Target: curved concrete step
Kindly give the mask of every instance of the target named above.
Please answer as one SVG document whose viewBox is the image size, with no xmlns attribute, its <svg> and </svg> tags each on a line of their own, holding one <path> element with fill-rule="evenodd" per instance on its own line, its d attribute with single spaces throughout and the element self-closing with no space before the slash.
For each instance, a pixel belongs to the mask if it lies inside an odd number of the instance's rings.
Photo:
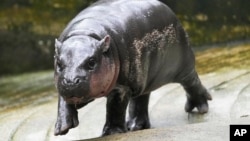
<svg viewBox="0 0 250 141">
<path fill-rule="evenodd" d="M 238 119 L 230 122 L 210 122 L 191 124 L 184 125 L 178 126 L 174 126 L 166 128 L 148 129 L 139 131 L 131 132 L 124 134 L 111 135 L 111 136 L 95 138 L 91 139 L 83 140 L 86 141 L 184 141 L 228 141 L 229 139 L 229 127 L 230 123 L 245 124 L 249 124 L 250 118 L 248 117 L 249 118 L 244 118 Z"/>
<path fill-rule="evenodd" d="M 188 140 L 197 140 L 201 139 L 206 140 L 211 140 L 211 138 L 202 138 L 208 133 L 216 139 L 214 140 L 225 139 L 224 137 L 228 137 L 228 126 L 233 120 L 237 122 L 244 117 L 250 117 L 250 70 L 231 70 L 229 71 L 222 71 L 201 76 L 202 82 L 210 91 L 213 97 L 213 100 L 209 102 L 210 109 L 209 113 L 202 115 L 197 114 L 195 111 L 189 114 L 184 112 L 184 106 L 186 99 L 184 90 L 179 84 L 169 84 L 153 92 L 151 96 L 149 107 L 150 120 L 153 129 L 140 131 L 132 133 L 118 135 L 102 138 L 97 138 L 93 140 L 122 140 L 131 139 L 132 137 L 145 140 L 159 140 L 163 138 L 168 138 L 172 140 L 178 140 L 186 136 Z M 17 109 L 6 112 L 1 112 L 0 117 L 0 140 L 19 141 L 27 141 L 31 140 L 42 141 L 53 141 L 76 140 L 100 137 L 105 120 L 106 98 L 101 98 L 96 100 L 78 111 L 80 123 L 78 127 L 73 129 L 65 136 L 54 136 L 53 134 L 57 111 L 57 100 L 56 98 L 45 103 L 42 103 L 38 105 L 30 105 Z M 244 118 L 249 124 L 250 122 L 249 118 Z"/>
</svg>

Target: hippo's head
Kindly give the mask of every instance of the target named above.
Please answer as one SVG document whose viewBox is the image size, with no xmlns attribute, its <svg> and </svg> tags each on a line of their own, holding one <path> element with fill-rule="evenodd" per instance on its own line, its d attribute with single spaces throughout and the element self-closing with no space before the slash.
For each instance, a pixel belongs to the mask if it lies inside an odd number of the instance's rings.
<svg viewBox="0 0 250 141">
<path fill-rule="evenodd" d="M 60 94 L 68 104 L 78 104 L 87 103 L 95 98 L 107 95 L 112 88 L 117 78 L 117 67 L 110 48 L 110 36 L 107 35 L 100 41 L 93 38 L 89 36 L 73 36 L 62 42 L 56 40 L 55 47 L 55 80 L 56 86 Z"/>
</svg>

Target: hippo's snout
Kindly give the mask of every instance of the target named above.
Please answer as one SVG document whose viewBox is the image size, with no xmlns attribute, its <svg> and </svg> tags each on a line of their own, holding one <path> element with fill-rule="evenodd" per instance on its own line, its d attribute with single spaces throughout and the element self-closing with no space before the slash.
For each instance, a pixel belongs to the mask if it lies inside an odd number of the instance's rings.
<svg viewBox="0 0 250 141">
<path fill-rule="evenodd" d="M 76 77 L 72 79 L 67 78 L 63 78 L 62 83 L 62 85 L 66 88 L 70 88 L 79 87 L 85 80 L 86 82 L 86 77 Z"/>
<path fill-rule="evenodd" d="M 60 95 L 64 97 L 65 98 L 70 98 L 75 97 L 80 98 L 86 95 L 89 91 L 89 87 L 88 83 L 87 78 L 86 76 L 79 76 L 79 75 L 72 77 L 74 76 L 67 77 L 67 75 L 65 75 L 60 78 L 59 77 L 58 84 L 58 89 L 60 93 Z"/>
</svg>

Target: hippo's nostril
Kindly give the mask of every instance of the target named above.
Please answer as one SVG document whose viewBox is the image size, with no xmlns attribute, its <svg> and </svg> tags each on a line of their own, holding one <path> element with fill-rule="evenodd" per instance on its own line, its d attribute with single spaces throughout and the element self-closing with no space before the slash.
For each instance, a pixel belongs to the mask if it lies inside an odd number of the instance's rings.
<svg viewBox="0 0 250 141">
<path fill-rule="evenodd" d="M 66 87 L 71 87 L 74 88 L 72 87 L 77 86 L 83 82 L 83 79 L 79 77 L 75 77 L 74 79 L 70 79 L 64 78 L 61 82 L 62 85 Z"/>
<path fill-rule="evenodd" d="M 74 81 L 75 84 L 79 84 L 81 81 L 81 79 L 79 78 L 75 78 Z"/>
<path fill-rule="evenodd" d="M 67 85 L 68 83 L 67 79 L 63 79 L 62 83 L 63 85 Z"/>
</svg>

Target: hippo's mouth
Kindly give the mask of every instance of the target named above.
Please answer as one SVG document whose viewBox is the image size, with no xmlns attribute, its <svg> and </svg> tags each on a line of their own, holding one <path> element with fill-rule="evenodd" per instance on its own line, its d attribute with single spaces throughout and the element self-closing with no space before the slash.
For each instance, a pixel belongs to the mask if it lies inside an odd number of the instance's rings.
<svg viewBox="0 0 250 141">
<path fill-rule="evenodd" d="M 64 97 L 64 101 L 65 100 L 67 104 L 81 104 L 86 103 L 86 104 L 90 102 L 91 101 L 93 100 L 91 99 L 83 96 L 81 97 L 77 97 L 73 96 L 75 97 Z"/>
<path fill-rule="evenodd" d="M 64 97 L 64 98 L 66 102 L 66 103 L 71 104 L 78 104 L 82 103 L 82 102 L 84 99 L 84 97 L 71 97 L 67 98 L 69 97 Z"/>
</svg>

